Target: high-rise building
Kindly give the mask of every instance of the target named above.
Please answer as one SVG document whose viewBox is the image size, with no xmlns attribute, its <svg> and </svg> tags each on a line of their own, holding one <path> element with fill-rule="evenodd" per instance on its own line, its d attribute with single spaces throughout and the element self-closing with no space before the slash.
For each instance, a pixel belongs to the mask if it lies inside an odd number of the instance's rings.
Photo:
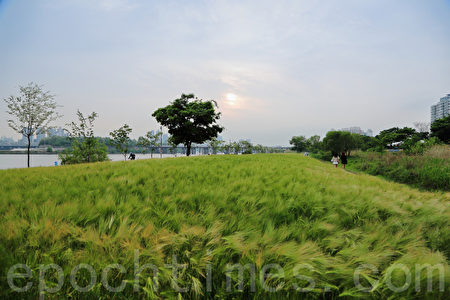
<svg viewBox="0 0 450 300">
<path fill-rule="evenodd" d="M 440 119 L 446 117 L 450 115 L 450 94 L 447 94 L 447 95 L 439 99 L 441 100 L 436 104 L 431 106 L 431 122 L 432 124 L 435 120 Z"/>
</svg>

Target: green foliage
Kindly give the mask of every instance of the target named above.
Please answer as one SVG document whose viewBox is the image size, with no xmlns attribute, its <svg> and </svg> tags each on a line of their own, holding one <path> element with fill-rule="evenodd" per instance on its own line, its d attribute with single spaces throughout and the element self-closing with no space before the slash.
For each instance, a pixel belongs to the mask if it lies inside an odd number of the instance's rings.
<svg viewBox="0 0 450 300">
<path fill-rule="evenodd" d="M 69 137 L 65 136 L 49 136 L 51 137 L 46 137 L 40 140 L 39 142 L 39 146 L 44 146 L 61 147 L 70 147 L 72 142 L 71 141 Z"/>
<path fill-rule="evenodd" d="M 292 147 L 291 149 L 299 153 L 305 151 L 307 147 L 307 139 L 303 136 L 293 136 L 289 142 Z"/>
<path fill-rule="evenodd" d="M 415 139 L 411 139 L 411 142 L 409 142 L 404 145 L 405 153 L 408 154 L 423 154 L 425 150 L 429 149 L 433 146 L 441 144 L 441 141 L 436 137 L 431 137 L 427 139 L 423 141 L 424 140 L 416 140 L 414 144 L 412 143 Z"/>
<path fill-rule="evenodd" d="M 402 128 L 394 127 L 393 128 L 387 129 L 380 132 L 376 137 L 380 142 L 383 146 L 392 147 L 394 143 L 398 143 L 403 142 L 410 138 L 417 133 L 413 128 L 406 127 Z"/>
<path fill-rule="evenodd" d="M 264 146 L 260 144 L 256 144 L 258 145 L 254 145 L 253 148 L 254 152 L 257 153 L 266 153 L 267 151 L 267 147 Z"/>
<path fill-rule="evenodd" d="M 174 143 L 179 144 L 184 144 L 187 149 L 186 156 L 190 155 L 192 143 L 201 144 L 210 139 L 216 137 L 224 129 L 216 123 L 219 119 L 221 114 L 215 111 L 215 107 L 217 107 L 217 103 L 213 100 L 204 101 L 194 96 L 194 94 L 182 94 L 181 97 L 175 100 L 169 105 L 165 107 L 157 109 L 152 115 L 162 125 L 167 127 L 169 132 L 173 138 Z"/>
<path fill-rule="evenodd" d="M 447 116 L 447 117 L 440 119 L 434 121 L 431 126 L 431 136 L 439 138 L 441 141 L 447 144 L 450 144 L 450 116 Z"/>
<path fill-rule="evenodd" d="M 358 143 L 360 135 L 347 132 L 343 131 L 329 131 L 326 135 L 323 141 L 323 145 L 324 149 L 329 151 L 332 153 L 341 154 L 339 153 L 346 152 L 348 157 L 351 155 L 351 150 L 358 149 L 359 146 Z"/>
<path fill-rule="evenodd" d="M 366 153 L 360 152 L 349 160 L 348 168 L 362 171 L 372 175 L 380 175 L 398 182 L 409 184 L 425 189 L 450 191 L 450 148 L 447 146 L 435 146 L 436 139 L 432 138 L 423 144 L 420 142 L 412 149 L 416 154 L 398 153 L 376 153 L 370 152 Z"/>
<path fill-rule="evenodd" d="M 427 292 L 426 286 L 427 272 L 418 273 L 422 289 L 416 289 L 414 267 L 418 264 L 441 264 L 448 275 L 450 251 L 448 194 L 424 192 L 367 175 L 349 173 L 325 163 L 295 154 L 213 156 L 91 164 L 46 168 L 0 170 L 0 267 L 0 299 L 26 298 L 38 299 L 39 265 L 55 263 L 62 267 L 65 281 L 61 290 L 45 296 L 54 299 L 143 299 L 150 298 L 227 299 L 301 298 L 320 299 L 336 299 L 347 296 L 374 299 L 402 298 L 407 299 L 445 299 L 445 294 L 438 290 L 439 273 L 432 273 L 433 291 Z M 14 293 L 7 285 L 6 272 L 15 263 L 26 263 L 32 270 L 32 288 L 26 293 Z M 86 293 L 75 292 L 69 281 L 72 268 L 81 263 L 91 264 L 97 275 L 97 285 Z M 403 264 L 412 271 L 412 284 L 403 292 L 395 293 L 387 287 L 386 273 L 398 264 Z M 238 290 L 236 271 L 231 274 L 231 290 L 227 292 L 225 272 L 228 264 L 253 264 L 256 272 L 255 292 L 250 292 L 250 272 L 244 272 L 243 292 Z M 120 293 L 109 293 L 100 284 L 102 270 L 113 262 L 125 266 L 126 273 L 110 272 L 109 285 L 118 287 L 124 279 L 127 287 Z M 150 270 L 141 274 L 139 291 L 133 292 L 135 250 L 139 250 L 139 265 L 153 264 L 159 268 L 158 281 L 155 285 Z M 356 290 L 353 278 L 355 269 L 363 264 L 372 264 L 378 271 L 365 270 L 361 275 L 364 287 L 378 281 L 374 289 L 367 293 Z M 312 269 L 301 269 L 299 273 L 314 280 L 315 288 L 305 294 L 292 289 L 294 283 L 306 288 L 310 283 L 295 276 L 295 267 L 306 263 Z M 284 275 L 260 277 L 261 269 L 271 263 L 277 263 L 284 269 Z M 176 280 L 169 266 L 174 254 L 185 267 Z M 190 289 L 185 293 L 176 293 L 171 286 L 175 282 Z M 206 290 L 206 268 L 211 265 L 211 291 Z M 260 282 L 279 289 L 272 293 L 265 291 Z M 86 286 L 89 278 L 80 273 L 79 285 Z M 400 287 L 404 283 L 395 272 L 392 280 Z M 57 282 L 49 271 L 45 283 Z M 444 283 L 447 288 L 450 280 L 446 274 Z"/>
<path fill-rule="evenodd" d="M 73 122 L 69 124 L 67 124 L 69 128 L 65 130 L 69 133 L 69 137 L 71 141 L 71 148 L 65 150 L 58 155 L 61 160 L 61 164 L 72 164 L 96 162 L 108 160 L 106 146 L 97 139 L 94 135 L 94 122 L 98 115 L 96 112 L 92 112 L 89 116 L 85 117 L 78 109 L 77 113 L 78 123 Z"/>
<path fill-rule="evenodd" d="M 316 135 L 314 135 L 307 139 L 307 149 L 309 152 L 316 153 L 320 151 L 322 147 L 322 143 L 320 140 L 320 136 Z"/>
<path fill-rule="evenodd" d="M 213 139 L 209 140 L 208 144 L 211 149 L 213 154 L 217 154 L 217 153 L 222 146 L 224 142 L 222 141 L 217 140 L 216 138 L 211 138 Z"/>
<path fill-rule="evenodd" d="M 151 154 L 151 158 L 153 158 L 153 154 L 155 150 L 159 147 L 161 147 L 161 140 L 162 132 L 158 132 L 154 133 L 150 131 L 148 132 L 147 132 L 145 136 L 142 137 L 142 136 L 138 138 L 137 145 L 143 148 L 145 152 L 145 149 L 149 149 Z"/>
<path fill-rule="evenodd" d="M 130 143 L 131 141 L 129 136 L 132 131 L 132 129 L 126 124 L 125 124 L 121 127 L 111 132 L 110 133 L 111 138 L 110 142 L 120 153 L 124 155 L 124 160 L 126 160 L 127 154 L 129 150 Z"/>
<path fill-rule="evenodd" d="M 314 135 L 307 139 L 303 136 L 296 136 L 292 137 L 289 143 L 293 146 L 292 147 L 291 149 L 299 153 L 305 151 L 311 152 L 316 154 L 322 150 L 322 143 L 320 140 L 320 136 L 316 135 Z"/>
<path fill-rule="evenodd" d="M 244 140 L 243 140 L 239 142 L 241 146 L 242 152 L 242 154 L 252 154 L 253 152 L 253 146 L 251 142 Z"/>
<path fill-rule="evenodd" d="M 177 144 L 173 141 L 172 137 L 169 137 L 168 142 L 171 147 L 170 147 L 169 151 L 176 156 L 177 154 L 177 148 L 178 144 Z"/>
<path fill-rule="evenodd" d="M 326 162 L 328 162 L 330 161 L 332 157 L 332 153 L 329 151 L 320 150 L 320 151 L 314 153 L 314 152 L 310 154 L 312 157 L 322 160 Z"/>
</svg>

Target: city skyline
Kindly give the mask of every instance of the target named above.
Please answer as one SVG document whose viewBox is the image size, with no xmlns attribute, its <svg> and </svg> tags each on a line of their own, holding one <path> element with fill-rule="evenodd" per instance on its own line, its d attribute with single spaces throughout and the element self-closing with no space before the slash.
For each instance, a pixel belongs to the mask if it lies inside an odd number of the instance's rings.
<svg viewBox="0 0 450 300">
<path fill-rule="evenodd" d="M 133 138 L 160 127 L 150 115 L 154 110 L 167 104 L 184 93 L 193 93 L 200 98 L 217 100 L 222 116 L 220 122 L 226 129 L 222 135 L 225 140 L 251 139 L 255 143 L 270 145 L 286 145 L 293 135 L 323 135 L 331 128 L 348 128 L 354 126 L 372 129 L 374 134 L 389 127 L 413 126 L 414 121 L 430 121 L 430 106 L 450 92 L 450 1 L 369 1 L 364 3 L 352 1 L 196 1 L 189 2 L 169 1 L 160 2 L 130 0 L 98 1 L 76 0 L 70 1 L 0 1 L 0 67 L 0 99 L 18 94 L 18 86 L 33 81 L 54 93 L 63 115 L 54 125 L 61 126 L 76 119 L 76 111 L 99 113 L 95 128 L 96 135 L 103 136 L 127 122 L 133 129 Z M 0 136 L 18 137 L 7 127 L 4 101 L 0 105 Z"/>
</svg>

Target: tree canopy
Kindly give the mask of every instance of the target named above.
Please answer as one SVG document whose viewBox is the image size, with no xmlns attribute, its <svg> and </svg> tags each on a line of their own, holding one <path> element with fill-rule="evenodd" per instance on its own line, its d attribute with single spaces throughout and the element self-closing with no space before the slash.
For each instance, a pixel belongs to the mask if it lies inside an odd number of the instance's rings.
<svg viewBox="0 0 450 300">
<path fill-rule="evenodd" d="M 12 95 L 4 100 L 6 103 L 8 108 L 7 113 L 14 118 L 7 121 L 10 128 L 27 138 L 28 145 L 27 150 L 27 166 L 30 167 L 30 155 L 31 137 L 37 134 L 41 134 L 47 132 L 50 127 L 49 124 L 61 116 L 56 111 L 57 105 L 52 94 L 48 91 L 43 91 L 41 86 L 40 86 L 32 82 L 25 86 L 19 86 L 19 92 L 20 96 L 14 96 Z"/>
<path fill-rule="evenodd" d="M 397 143 L 404 142 L 415 134 L 417 133 L 415 129 L 407 127 L 402 128 L 396 127 L 392 127 L 394 128 L 387 129 L 380 132 L 376 137 L 383 145 L 384 146 L 388 146 L 392 147 L 394 143 Z"/>
<path fill-rule="evenodd" d="M 297 152 L 301 152 L 306 150 L 307 146 L 307 139 L 303 136 L 293 136 L 289 142 L 292 146 L 291 149 Z"/>
<path fill-rule="evenodd" d="M 431 126 L 431 136 L 433 136 L 438 138 L 443 142 L 447 144 L 450 144 L 450 116 L 447 116 L 447 117 L 440 119 L 434 121 Z"/>
<path fill-rule="evenodd" d="M 335 154 L 339 154 L 346 151 L 348 157 L 350 155 L 351 151 L 358 148 L 358 134 L 353 134 L 349 132 L 343 131 L 329 131 L 323 141 L 324 147 L 325 149 L 330 151 Z"/>
<path fill-rule="evenodd" d="M 200 144 L 206 141 L 216 137 L 219 133 L 223 131 L 223 127 L 216 123 L 220 118 L 220 112 L 216 112 L 217 103 L 213 100 L 206 101 L 199 99 L 192 94 L 182 94 L 180 98 L 176 99 L 169 105 L 165 107 L 157 109 L 152 115 L 162 125 L 168 128 L 168 131 L 172 138 L 173 143 L 179 144 L 183 144 L 187 147 L 186 156 L 190 155 L 192 143 L 196 143 Z"/>
<path fill-rule="evenodd" d="M 121 127 L 111 132 L 110 133 L 111 139 L 111 143 L 120 153 L 124 155 L 124 159 L 126 160 L 127 155 L 131 141 L 129 136 L 132 131 L 132 129 L 126 124 L 125 124 Z"/>
</svg>

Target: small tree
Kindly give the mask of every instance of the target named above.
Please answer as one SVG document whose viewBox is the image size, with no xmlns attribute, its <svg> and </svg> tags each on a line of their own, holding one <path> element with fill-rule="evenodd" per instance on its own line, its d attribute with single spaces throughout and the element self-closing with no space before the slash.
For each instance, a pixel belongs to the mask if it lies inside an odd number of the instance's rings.
<svg viewBox="0 0 450 300">
<path fill-rule="evenodd" d="M 152 159 L 153 155 L 153 154 L 156 148 L 161 146 L 160 138 L 162 134 L 162 132 L 152 133 L 154 132 L 148 131 L 145 136 L 141 137 L 139 137 L 138 141 L 138 145 L 150 150 L 151 156 Z"/>
<path fill-rule="evenodd" d="M 223 141 L 220 141 L 215 138 L 212 138 L 208 143 L 208 144 L 212 151 L 212 154 L 217 154 L 218 151 L 221 147 L 223 143 Z"/>
<path fill-rule="evenodd" d="M 123 126 L 118 129 L 111 132 L 110 133 L 111 139 L 111 143 L 118 151 L 124 155 L 124 160 L 126 160 L 130 142 L 130 138 L 129 136 L 132 131 L 132 129 L 126 124 L 123 125 Z"/>
<path fill-rule="evenodd" d="M 253 152 L 253 146 L 250 141 L 243 140 L 239 142 L 242 148 L 242 153 L 245 154 L 252 154 Z"/>
<path fill-rule="evenodd" d="M 194 96 L 194 94 L 182 94 L 180 98 L 175 100 L 169 105 L 165 107 L 157 109 L 152 115 L 161 125 L 166 126 L 175 143 L 179 144 L 183 144 L 187 147 L 186 155 L 189 156 L 191 152 L 191 147 L 193 143 L 201 144 L 206 141 L 217 136 L 224 128 L 215 123 L 220 119 L 220 112 L 216 112 L 217 103 L 213 100 L 204 101 Z"/>
<path fill-rule="evenodd" d="M 230 154 L 233 147 L 233 143 L 231 141 L 227 143 L 225 143 L 222 147 L 222 148 L 225 154 Z"/>
<path fill-rule="evenodd" d="M 235 154 L 239 154 L 241 152 L 242 148 L 242 146 L 240 142 L 232 142 L 231 144 Z"/>
<path fill-rule="evenodd" d="M 169 150 L 176 158 L 177 155 L 177 150 L 178 144 L 177 144 L 173 141 L 172 137 L 169 137 L 168 142 L 169 145 L 171 146 Z"/>
<path fill-rule="evenodd" d="M 94 136 L 94 122 L 98 115 L 96 112 L 92 112 L 89 116 L 85 117 L 79 110 L 77 111 L 78 123 L 73 122 L 66 125 L 70 128 L 64 130 L 68 132 L 72 144 L 71 148 L 65 151 L 59 155 L 62 164 L 71 164 L 104 161 L 108 160 L 107 153 L 107 147 Z"/>
<path fill-rule="evenodd" d="M 13 130 L 27 138 L 27 167 L 30 167 L 30 156 L 31 138 L 36 134 L 42 134 L 47 132 L 51 128 L 49 124 L 61 116 L 56 111 L 57 105 L 52 94 L 48 91 L 43 91 L 41 86 L 31 82 L 26 86 L 19 86 L 19 92 L 20 96 L 11 96 L 5 99 L 8 108 L 7 113 L 16 119 L 9 119 L 8 124 Z"/>
</svg>

